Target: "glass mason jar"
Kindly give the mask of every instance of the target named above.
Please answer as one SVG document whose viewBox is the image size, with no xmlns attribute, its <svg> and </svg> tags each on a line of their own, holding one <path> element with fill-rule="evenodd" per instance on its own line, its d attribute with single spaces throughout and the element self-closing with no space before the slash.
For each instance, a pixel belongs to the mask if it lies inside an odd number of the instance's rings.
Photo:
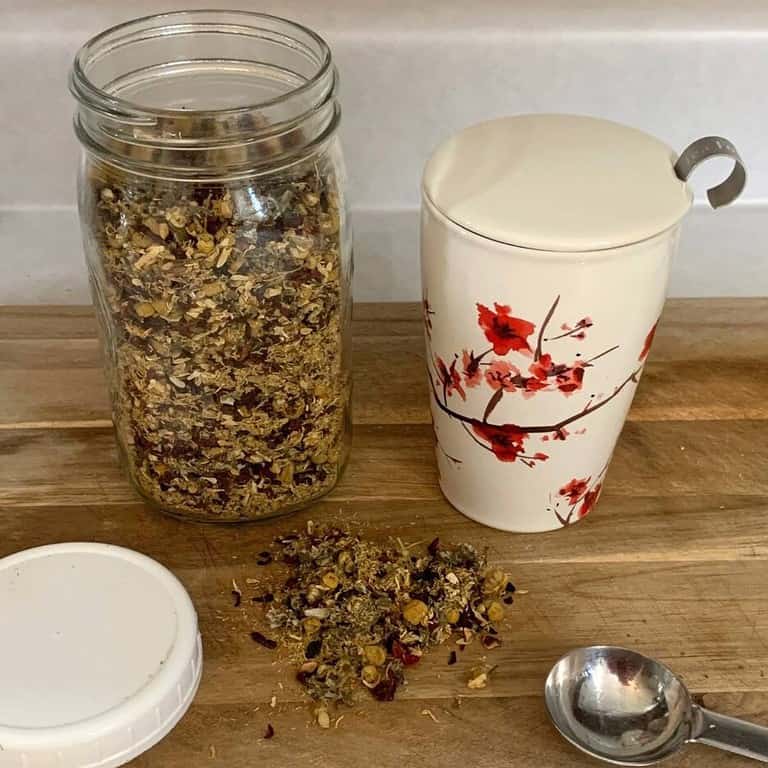
<svg viewBox="0 0 768 768">
<path fill-rule="evenodd" d="M 203 521 L 237 521 L 262 518 L 298 509 L 334 488 L 348 451 L 350 378 L 348 365 L 352 258 L 345 199 L 343 162 L 336 135 L 340 117 L 336 74 L 327 44 L 314 32 L 286 20 L 256 13 L 202 11 L 173 13 L 136 20 L 108 30 L 85 44 L 75 59 L 70 86 L 78 102 L 74 128 L 84 149 L 79 180 L 79 207 L 89 274 L 103 341 L 118 446 L 133 485 L 149 504 L 175 516 Z"/>
</svg>

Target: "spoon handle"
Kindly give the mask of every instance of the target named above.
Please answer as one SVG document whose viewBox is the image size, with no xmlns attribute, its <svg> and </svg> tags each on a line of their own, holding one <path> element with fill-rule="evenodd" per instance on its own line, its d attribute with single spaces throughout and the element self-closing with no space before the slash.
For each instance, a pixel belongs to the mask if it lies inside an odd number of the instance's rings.
<svg viewBox="0 0 768 768">
<path fill-rule="evenodd" d="M 768 763 L 768 728 L 745 721 L 716 713 L 702 707 L 694 706 L 694 716 L 696 724 L 694 735 L 690 741 L 704 744 L 760 761 Z"/>
</svg>

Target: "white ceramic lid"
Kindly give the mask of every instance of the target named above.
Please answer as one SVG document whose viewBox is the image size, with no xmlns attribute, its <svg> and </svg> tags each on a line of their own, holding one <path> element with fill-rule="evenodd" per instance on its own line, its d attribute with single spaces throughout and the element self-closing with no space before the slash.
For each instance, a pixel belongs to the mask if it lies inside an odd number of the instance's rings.
<svg viewBox="0 0 768 768">
<path fill-rule="evenodd" d="M 643 240 L 676 224 L 688 210 L 693 198 L 686 184 L 673 172 L 677 154 L 662 142 L 638 130 L 608 121 L 584 116 L 544 114 L 502 118 L 469 127 L 441 144 L 428 163 L 424 177 L 424 192 L 435 207 L 453 222 L 483 237 L 518 246 L 549 251 L 588 251 L 620 246 Z"/>
<path fill-rule="evenodd" d="M 0 560 L 0 767 L 5 768 L 109 768 L 126 763 L 162 739 L 182 717 L 195 695 L 202 671 L 202 653 L 195 610 L 187 592 L 173 574 L 149 557 L 121 548 L 102 544 L 72 543 L 27 550 Z"/>
</svg>

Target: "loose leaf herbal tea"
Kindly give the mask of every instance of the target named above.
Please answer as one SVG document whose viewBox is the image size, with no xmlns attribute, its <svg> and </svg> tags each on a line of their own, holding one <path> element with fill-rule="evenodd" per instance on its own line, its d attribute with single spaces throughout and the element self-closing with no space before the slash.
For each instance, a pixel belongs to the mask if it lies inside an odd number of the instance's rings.
<svg viewBox="0 0 768 768">
<path fill-rule="evenodd" d="M 501 569 L 489 569 L 484 558 L 468 543 L 444 548 L 436 538 L 423 553 L 396 540 L 382 544 L 370 541 L 336 527 L 316 528 L 310 524 L 306 532 L 291 534 L 275 539 L 276 561 L 289 565 L 289 575 L 281 589 L 274 589 L 274 599 L 266 613 L 271 629 L 298 665 L 298 678 L 313 699 L 351 703 L 362 686 L 377 700 L 391 700 L 404 680 L 404 668 L 418 663 L 427 650 L 455 636 L 459 649 L 477 637 L 494 639 L 483 646 L 489 649 L 500 645 L 496 625 L 503 617 L 502 595 L 509 594 L 509 578 Z"/>
<path fill-rule="evenodd" d="M 340 230 L 344 208 L 331 160 L 319 158 L 282 174 L 206 187 L 185 182 L 145 179 L 99 163 L 91 167 L 87 204 L 99 278 L 93 282 L 98 306 L 106 319 L 109 369 L 116 432 L 133 481 L 145 499 L 174 514 L 205 520 L 234 520 L 260 517 L 300 507 L 335 485 L 343 460 L 349 385 L 342 350 L 348 310 Z"/>
</svg>

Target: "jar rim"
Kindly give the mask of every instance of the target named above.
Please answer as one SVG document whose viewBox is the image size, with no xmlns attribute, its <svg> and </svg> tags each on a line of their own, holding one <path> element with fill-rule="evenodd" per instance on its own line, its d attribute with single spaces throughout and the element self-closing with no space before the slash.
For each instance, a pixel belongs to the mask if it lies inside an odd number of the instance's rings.
<svg viewBox="0 0 768 768">
<path fill-rule="evenodd" d="M 311 29 L 295 21 L 276 15 L 253 11 L 208 8 L 166 12 L 146 15 L 117 24 L 88 39 L 76 53 L 71 70 L 69 86 L 74 97 L 86 108 L 131 122 L 151 121 L 158 117 L 175 117 L 179 114 L 223 118 L 239 115 L 283 103 L 306 93 L 333 74 L 333 64 L 331 50 L 324 38 Z M 316 71 L 302 83 L 273 98 L 233 107 L 188 110 L 145 105 L 115 95 L 94 83 L 87 73 L 88 58 L 97 54 L 104 55 L 117 46 L 104 47 L 113 38 L 121 45 L 128 45 L 132 40 L 120 36 L 166 26 L 171 22 L 187 18 L 193 24 L 202 24 L 199 20 L 210 17 L 210 23 L 221 25 L 226 21 L 215 21 L 215 17 L 245 20 L 245 26 L 258 30 L 258 21 L 275 23 L 304 36 L 316 44 L 319 62 Z M 335 85 L 333 76 L 331 88 Z"/>
<path fill-rule="evenodd" d="M 76 55 L 70 76 L 70 89 L 77 102 L 74 129 L 84 148 L 111 163 L 147 175 L 208 179 L 289 166 L 312 154 L 337 130 L 340 112 L 337 97 L 338 78 L 329 46 L 319 34 L 296 22 L 273 15 L 249 11 L 208 9 L 152 14 L 111 27 L 87 41 Z"/>
</svg>

